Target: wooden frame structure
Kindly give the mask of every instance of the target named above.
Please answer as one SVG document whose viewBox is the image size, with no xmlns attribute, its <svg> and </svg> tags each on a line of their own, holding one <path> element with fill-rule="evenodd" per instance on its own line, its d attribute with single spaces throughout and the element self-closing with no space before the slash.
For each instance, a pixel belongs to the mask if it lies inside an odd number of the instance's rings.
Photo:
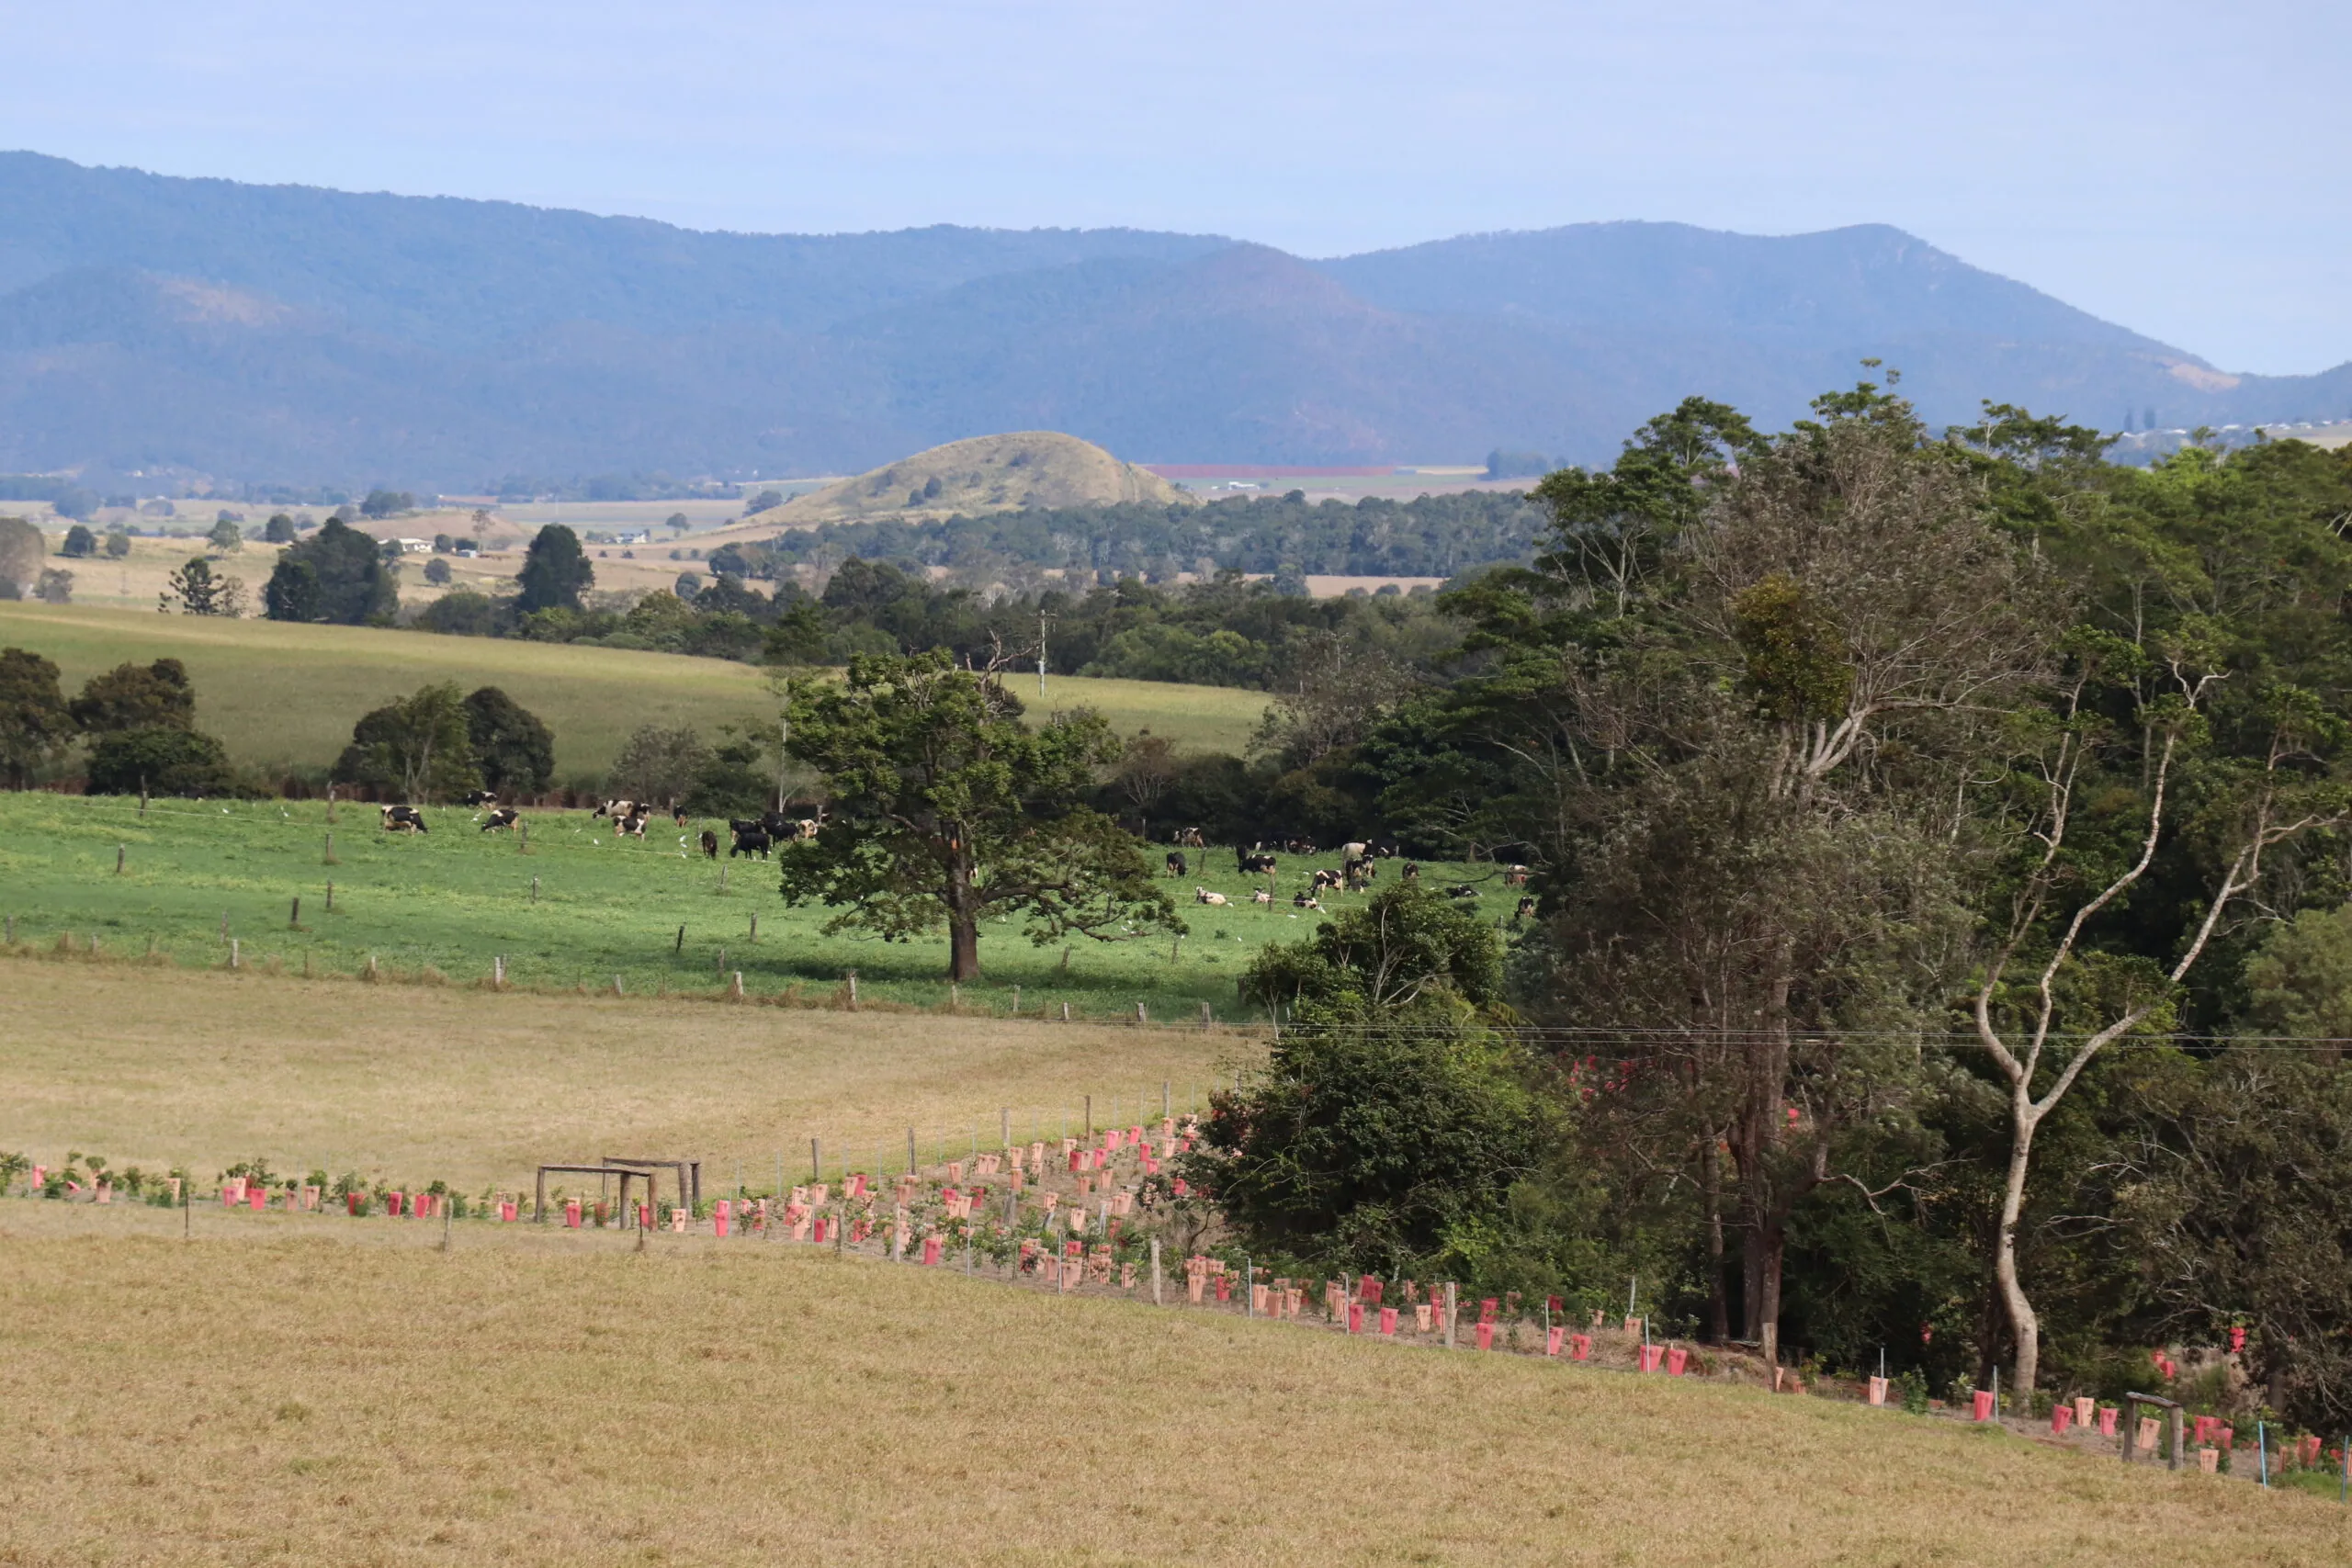
<svg viewBox="0 0 2352 1568">
<path fill-rule="evenodd" d="M 680 1204 L 693 1213 L 699 1209 L 701 1162 L 697 1160 L 654 1159 L 604 1156 L 599 1157 L 605 1168 L 628 1168 L 647 1179 L 649 1201 L 656 1196 L 653 1185 L 655 1170 L 669 1169 L 676 1179 Z"/>
<path fill-rule="evenodd" d="M 653 1175 L 650 1171 L 609 1162 L 602 1165 L 547 1164 L 537 1167 L 535 1200 L 534 1223 L 544 1222 L 547 1209 L 547 1177 L 551 1172 L 565 1174 L 594 1174 L 603 1177 L 618 1176 L 620 1179 L 619 1207 L 626 1219 L 634 1215 L 629 1206 L 629 1181 L 641 1179 L 646 1184 L 648 1201 L 653 1198 Z"/>
<path fill-rule="evenodd" d="M 2134 1460 L 2137 1448 L 2136 1409 L 2143 1404 L 2169 1411 L 2171 1450 L 2168 1468 L 2177 1471 L 2182 1468 L 2184 1454 L 2184 1434 L 2183 1407 L 2180 1403 L 2164 1396 L 2140 1393 L 2125 1393 L 2121 1404 L 2121 1459 L 2128 1464 Z"/>
</svg>

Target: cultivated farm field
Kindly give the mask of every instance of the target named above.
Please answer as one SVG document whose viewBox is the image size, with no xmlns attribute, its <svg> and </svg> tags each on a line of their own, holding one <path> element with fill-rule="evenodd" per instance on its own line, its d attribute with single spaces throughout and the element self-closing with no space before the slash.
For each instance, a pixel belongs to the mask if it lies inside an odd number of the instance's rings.
<svg viewBox="0 0 2352 1568">
<path fill-rule="evenodd" d="M 2012 1432 L 1746 1388 L 1577 1368 L 1526 1356 L 1448 1354 L 1220 1312 L 1049 1291 L 832 1255 L 829 1248 L 662 1235 L 641 1254 L 620 1234 L 466 1224 L 444 1254 L 435 1226 L 198 1212 L 186 1242 L 177 1213 L 0 1201 L 0 1415 L 24 1460 L 0 1470 L 0 1562 L 226 1563 L 1250 1562 L 2004 1564 L 2207 1554 L 2267 1564 L 2341 1563 L 2352 1551 L 2352 1514 L 2327 1500 L 2059 1450 Z"/>
<path fill-rule="evenodd" d="M 773 716 L 763 671 L 731 661 L 644 651 L 433 635 L 384 629 L 175 615 L 0 601 L 0 646 L 22 646 L 59 663 L 68 690 L 122 661 L 173 657 L 186 661 L 198 694 L 197 726 L 220 737 L 236 761 L 254 765 L 325 767 L 339 754 L 361 714 L 431 682 L 497 685 L 548 723 L 557 740 L 557 782 L 603 772 L 638 725 L 690 723 L 704 730 Z M 1035 716 L 1057 707 L 1094 706 L 1124 735 L 1147 728 L 1186 750 L 1241 751 L 1268 704 L 1264 694 L 1233 689 L 1055 676 L 1041 704 L 1032 679 L 1014 687 Z"/>
<path fill-rule="evenodd" d="M 142 818 L 136 799 L 26 792 L 0 795 L 0 910 L 26 942 L 99 940 L 102 953 L 141 957 L 152 945 L 175 964 L 223 966 L 235 938 L 242 964 L 297 973 L 355 975 L 372 955 L 380 966 L 467 984 L 487 977 L 503 955 L 509 983 L 526 988 L 607 991 L 617 976 L 624 994 L 717 990 L 738 971 L 754 999 L 797 990 L 808 1002 L 829 999 L 853 970 L 864 998 L 940 1008 L 948 1003 L 945 935 L 903 942 L 820 931 L 829 910 L 783 905 L 775 861 L 705 857 L 691 840 L 710 821 L 655 819 L 642 839 L 616 838 L 610 821 L 583 811 L 526 811 L 528 837 L 480 831 L 478 810 L 424 807 L 428 834 L 386 834 L 374 806 L 312 801 L 152 801 Z M 1313 862 L 1284 856 L 1273 906 L 1254 905 L 1230 850 L 1191 851 L 1192 874 L 1164 880 L 1191 930 L 1182 941 L 1148 936 L 1038 948 L 1009 919 L 982 927 L 983 981 L 962 987 L 962 1008 L 994 1014 L 1037 1013 L 1069 1003 L 1080 1017 L 1132 1019 L 1140 1001 L 1148 1021 L 1195 1021 L 1204 1002 L 1217 1021 L 1250 1022 L 1261 1016 L 1238 1005 L 1236 980 L 1266 942 L 1298 940 L 1320 919 L 1288 901 Z M 1492 866 L 1427 866 L 1430 882 L 1474 886 L 1481 912 L 1506 919 L 1519 897 Z M 1224 908 L 1193 902 L 1197 886 L 1226 894 Z M 1333 908 L 1356 895 L 1325 893 Z"/>
</svg>

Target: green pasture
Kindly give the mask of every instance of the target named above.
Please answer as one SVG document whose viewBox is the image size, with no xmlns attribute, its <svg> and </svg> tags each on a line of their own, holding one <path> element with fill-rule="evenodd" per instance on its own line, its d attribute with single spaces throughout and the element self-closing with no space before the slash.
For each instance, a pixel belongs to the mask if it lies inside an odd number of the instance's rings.
<svg viewBox="0 0 2352 1568">
<path fill-rule="evenodd" d="M 708 734 L 723 724 L 773 716 L 761 670 L 729 661 L 644 651 L 440 636 L 400 630 L 171 615 L 111 609 L 0 601 L 0 646 L 22 646 L 60 664 L 69 694 L 85 679 L 124 661 L 175 657 L 186 661 L 198 694 L 198 727 L 220 736 L 237 762 L 260 767 L 326 767 L 339 755 L 360 715 L 430 682 L 498 685 L 548 723 L 556 739 L 558 784 L 604 773 L 629 733 L 643 723 L 692 724 Z M 1033 675 L 1013 684 L 1034 714 L 1090 705 L 1125 735 L 1147 728 L 1185 750 L 1241 751 L 1269 701 L 1263 693 L 1157 682 L 1052 677 L 1041 702 Z"/>
<path fill-rule="evenodd" d="M 429 834 L 385 834 L 374 807 L 342 804 L 330 825 L 323 801 L 152 802 L 143 818 L 134 798 L 0 793 L 0 915 L 13 919 L 19 942 L 99 941 L 102 953 L 138 956 L 152 943 L 176 964 L 214 967 L 229 961 L 222 921 L 246 965 L 352 974 L 373 954 L 379 965 L 412 976 L 429 967 L 458 984 L 485 979 L 503 954 L 511 984 L 532 988 L 608 987 L 616 975 L 628 991 L 710 990 L 739 970 L 750 993 L 831 997 L 847 971 L 858 974 L 861 997 L 933 1006 L 947 1002 L 945 935 L 899 942 L 820 932 L 829 910 L 783 906 L 775 862 L 704 858 L 691 840 L 712 822 L 657 820 L 642 840 L 616 840 L 609 822 L 582 812 L 527 812 L 528 838 L 481 832 L 476 811 L 426 807 Z M 1235 981 L 1264 942 L 1299 938 L 1319 918 L 1288 901 L 1319 861 L 1283 860 L 1273 907 L 1254 905 L 1230 850 L 1191 851 L 1192 874 L 1169 881 L 1190 934 L 1069 944 L 1039 950 L 1010 920 L 983 928 L 984 981 L 963 987 L 964 1007 L 1007 1013 L 1019 986 L 1022 1011 L 1131 1017 L 1140 1000 L 1153 1021 L 1194 1019 L 1204 1001 L 1220 1020 L 1243 1020 Z M 1429 879 L 1477 885 L 1481 912 L 1500 920 L 1517 902 L 1494 868 L 1429 865 Z M 1196 886 L 1227 895 L 1226 908 L 1197 904 Z"/>
</svg>

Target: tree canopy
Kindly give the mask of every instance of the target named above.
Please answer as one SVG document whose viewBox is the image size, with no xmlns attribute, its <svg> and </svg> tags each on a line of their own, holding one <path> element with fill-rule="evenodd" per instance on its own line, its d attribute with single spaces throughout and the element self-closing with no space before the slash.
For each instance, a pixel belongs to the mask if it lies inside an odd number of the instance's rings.
<svg viewBox="0 0 2352 1568">
<path fill-rule="evenodd" d="M 573 529 L 559 524 L 543 525 L 527 547 L 526 560 L 516 578 L 520 588 L 515 608 L 522 614 L 556 610 L 577 612 L 582 607 L 582 595 L 593 584 L 595 576 Z"/>
<path fill-rule="evenodd" d="M 269 619 L 347 625 L 387 624 L 398 606 L 397 589 L 374 539 L 333 516 L 315 533 L 281 550 L 264 593 L 266 612 Z"/>
<path fill-rule="evenodd" d="M 1098 770 L 1116 761 L 1122 749 L 1107 724 L 1091 711 L 1056 716 L 1036 728 L 1023 723 L 1023 705 L 992 677 L 958 669 L 943 654 L 858 658 L 841 684 L 805 679 L 790 684 L 787 702 L 790 753 L 821 775 L 831 807 L 814 844 L 797 845 L 784 859 L 782 890 L 791 903 L 817 901 L 837 909 L 827 930 L 857 928 L 901 941 L 944 925 L 950 939 L 949 976 L 959 981 L 980 976 L 979 928 L 990 917 L 1021 918 L 1026 935 L 1040 944 L 1075 934 L 1107 942 L 1184 928 L 1133 839 L 1083 803 Z"/>
</svg>

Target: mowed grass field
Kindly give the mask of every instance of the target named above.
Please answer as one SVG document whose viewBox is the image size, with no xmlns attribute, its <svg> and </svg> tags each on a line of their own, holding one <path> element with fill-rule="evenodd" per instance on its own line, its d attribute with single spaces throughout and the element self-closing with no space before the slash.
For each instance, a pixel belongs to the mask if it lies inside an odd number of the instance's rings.
<svg viewBox="0 0 2352 1568">
<path fill-rule="evenodd" d="M 220 737 L 237 761 L 260 766 L 331 764 L 349 741 L 353 724 L 366 712 L 430 682 L 498 685 L 548 724 L 556 740 L 558 782 L 606 770 L 628 735 L 643 723 L 692 724 L 708 735 L 721 724 L 773 718 L 763 671 L 743 664 L 661 653 L 433 635 L 395 630 L 170 615 L 111 609 L 0 601 L 0 646 L 22 646 L 59 663 L 70 695 L 87 678 L 125 661 L 173 657 L 186 661 L 198 694 L 198 726 Z M 1268 704 L 1264 693 L 1153 682 L 1051 677 L 1042 704 L 1031 681 L 1014 687 L 1035 716 L 1056 708 L 1093 707 L 1125 735 L 1148 728 L 1186 750 L 1240 751 Z"/>
<path fill-rule="evenodd" d="M 774 1189 L 779 1160 L 787 1180 L 806 1180 L 812 1138 L 821 1139 L 826 1168 L 903 1169 L 907 1131 L 914 1129 L 924 1161 L 996 1146 L 1003 1111 L 1022 1140 L 1079 1130 L 1091 1095 L 1097 1125 L 1159 1114 L 1163 1085 L 1179 1113 L 1263 1049 L 1254 1039 L 1216 1032 L 923 1015 L 719 1006 L 674 998 L 556 996 L 179 971 L 22 956 L 0 963 L 0 1146 L 54 1168 L 75 1150 L 153 1172 L 180 1166 L 207 1181 L 232 1163 L 260 1156 L 279 1171 L 325 1170 L 419 1187 L 439 1179 L 464 1191 L 527 1189 L 536 1165 L 618 1155 L 704 1159 L 706 1190 Z"/>
<path fill-rule="evenodd" d="M 783 904 L 775 861 L 704 857 L 691 840 L 709 821 L 656 819 L 642 840 L 616 838 L 611 822 L 585 812 L 526 811 L 527 838 L 481 832 L 476 810 L 426 807 L 427 834 L 386 834 L 375 807 L 319 801 L 153 801 L 142 818 L 136 799 L 0 792 L 0 909 L 26 942 L 99 939 L 101 953 L 143 955 L 151 942 L 175 964 L 223 966 L 233 937 L 244 965 L 350 975 L 368 962 L 466 984 L 488 977 L 503 954 L 510 983 L 527 987 L 609 989 L 616 976 L 625 993 L 715 989 L 739 971 L 754 998 L 797 987 L 809 1000 L 829 997 L 853 970 L 863 998 L 943 1008 L 949 1000 L 945 933 L 899 942 L 820 931 L 831 910 Z M 986 977 L 961 989 L 963 1007 L 994 1014 L 1036 1013 L 1069 1002 L 1080 1015 L 1131 1017 L 1141 1001 L 1148 1020 L 1196 1021 L 1204 1002 L 1217 1020 L 1248 1021 L 1261 1016 L 1239 1005 L 1236 980 L 1265 942 L 1299 939 L 1321 918 L 1288 902 L 1313 863 L 1285 858 L 1275 905 L 1255 906 L 1231 851 L 1193 851 L 1193 874 L 1165 881 L 1191 933 L 1090 941 L 1037 948 L 1011 919 L 984 924 L 979 950 Z M 1433 884 L 1462 878 L 1478 887 L 1481 912 L 1502 919 L 1517 901 L 1494 868 L 1429 866 Z M 1223 908 L 1194 903 L 1200 886 L 1227 895 Z M 1324 894 L 1335 908 L 1357 895 Z"/>
<path fill-rule="evenodd" d="M 641 1256 L 620 1235 L 461 1226 L 453 1252 L 434 1250 L 436 1227 L 197 1214 L 187 1243 L 172 1213 L 0 1201 L 0 1416 L 16 1457 L 0 1471 L 0 1562 L 152 1564 L 1136 1563 L 2033 1564 L 2089 1560 L 2321 1564 L 2352 1558 L 2352 1509 L 2230 1479 L 2170 1473 L 1897 1412 L 1494 1355 L 1408 1348 L 1218 1313 L 969 1280 L 952 1271 L 837 1259 L 821 1248 L 662 1235 Z"/>
</svg>

